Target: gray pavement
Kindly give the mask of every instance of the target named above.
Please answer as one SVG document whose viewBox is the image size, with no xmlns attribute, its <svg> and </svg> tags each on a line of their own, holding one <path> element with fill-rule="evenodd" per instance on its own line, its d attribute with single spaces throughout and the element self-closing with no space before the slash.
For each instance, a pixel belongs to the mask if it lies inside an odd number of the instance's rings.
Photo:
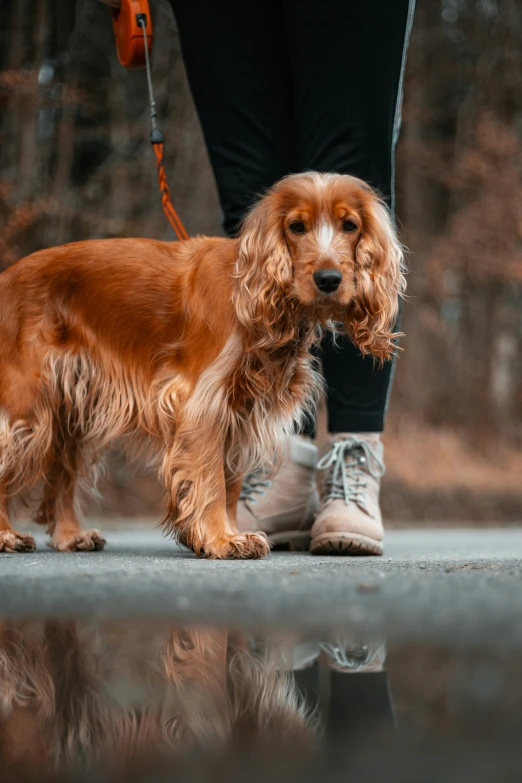
<svg viewBox="0 0 522 783">
<path fill-rule="evenodd" d="M 31 554 L 0 554 L 0 616 L 26 616 L 42 614 L 131 618 L 162 617 L 173 621 L 257 628 L 291 627 L 307 631 L 330 629 L 346 624 L 366 630 L 380 629 L 396 640 L 421 639 L 467 645 L 522 647 L 522 529 L 468 530 L 418 530 L 390 531 L 387 536 L 385 554 L 382 558 L 315 557 L 308 554 L 273 553 L 264 561 L 206 561 L 183 551 L 153 528 L 107 531 L 108 546 L 103 553 L 57 553 L 45 548 L 43 535 L 37 536 L 38 551 Z"/>
</svg>

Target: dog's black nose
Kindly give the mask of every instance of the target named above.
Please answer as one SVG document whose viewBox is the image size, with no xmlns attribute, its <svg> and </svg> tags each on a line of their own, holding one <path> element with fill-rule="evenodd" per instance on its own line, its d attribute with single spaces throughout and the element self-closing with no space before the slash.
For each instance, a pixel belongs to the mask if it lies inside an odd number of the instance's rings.
<svg viewBox="0 0 522 783">
<path fill-rule="evenodd" d="M 335 291 L 339 286 L 342 280 L 342 274 L 340 271 L 333 269 L 323 269 L 314 273 L 313 278 L 318 289 L 322 292 L 329 293 Z"/>
</svg>

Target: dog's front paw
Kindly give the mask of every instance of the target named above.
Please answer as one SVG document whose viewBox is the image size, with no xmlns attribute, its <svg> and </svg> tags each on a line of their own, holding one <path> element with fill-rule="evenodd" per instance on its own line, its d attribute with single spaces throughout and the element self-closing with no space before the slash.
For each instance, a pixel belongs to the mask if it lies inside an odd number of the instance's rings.
<svg viewBox="0 0 522 783">
<path fill-rule="evenodd" d="M 200 556 L 215 559 L 259 559 L 264 557 L 269 553 L 270 547 L 269 541 L 264 533 L 246 533 L 244 534 L 237 534 L 222 540 L 210 542 L 202 547 Z"/>
<path fill-rule="evenodd" d="M 33 537 L 29 535 L 25 535 L 12 530 L 4 530 L 0 532 L 0 552 L 12 553 L 27 552 L 33 552 L 36 548 L 35 542 Z"/>
</svg>

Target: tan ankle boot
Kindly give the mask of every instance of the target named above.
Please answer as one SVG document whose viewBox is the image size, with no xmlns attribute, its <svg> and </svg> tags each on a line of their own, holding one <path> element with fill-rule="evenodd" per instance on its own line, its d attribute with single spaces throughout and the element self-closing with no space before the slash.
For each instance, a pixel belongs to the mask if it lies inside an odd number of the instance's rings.
<svg viewBox="0 0 522 783">
<path fill-rule="evenodd" d="M 274 478 L 268 479 L 261 470 L 245 477 L 237 511 L 238 528 L 241 532 L 250 531 L 264 531 L 274 546 L 287 546 L 293 550 L 309 549 L 310 531 L 319 503 L 315 480 L 315 466 L 317 461 L 318 451 L 312 441 L 302 436 L 294 436 L 291 440 L 289 457 Z"/>
<path fill-rule="evenodd" d="M 339 433 L 330 439 L 328 451 L 317 464 L 317 469 L 323 472 L 321 507 L 311 531 L 310 551 L 316 554 L 372 555 L 382 555 L 383 526 L 379 502 L 380 479 L 384 473 L 383 447 L 378 433 Z"/>
</svg>

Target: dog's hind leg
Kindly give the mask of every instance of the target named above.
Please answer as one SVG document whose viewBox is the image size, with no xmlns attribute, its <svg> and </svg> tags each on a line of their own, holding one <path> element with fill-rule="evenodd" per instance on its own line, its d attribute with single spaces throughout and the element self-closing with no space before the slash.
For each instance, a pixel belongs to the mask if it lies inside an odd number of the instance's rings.
<svg viewBox="0 0 522 783">
<path fill-rule="evenodd" d="M 8 504 L 8 494 L 6 490 L 6 482 L 0 479 L 0 552 L 16 553 L 23 552 L 31 552 L 35 550 L 35 542 L 33 537 L 29 535 L 25 535 L 14 530 L 10 524 Z"/>
<path fill-rule="evenodd" d="M 84 530 L 79 523 L 76 508 L 76 496 L 78 472 L 81 464 L 81 447 L 71 437 L 56 455 L 52 465 L 46 477 L 43 497 L 35 518 L 36 523 L 47 525 L 47 531 L 51 538 L 47 545 L 59 551 L 97 551 L 103 549 L 106 542 L 98 530 Z"/>
</svg>

